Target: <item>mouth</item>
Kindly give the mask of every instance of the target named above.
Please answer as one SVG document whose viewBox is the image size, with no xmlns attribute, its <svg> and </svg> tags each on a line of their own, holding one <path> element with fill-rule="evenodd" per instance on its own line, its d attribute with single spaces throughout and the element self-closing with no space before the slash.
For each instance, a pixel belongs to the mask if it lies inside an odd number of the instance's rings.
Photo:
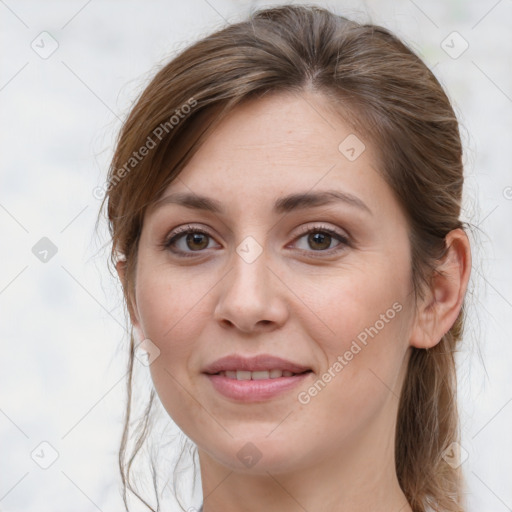
<svg viewBox="0 0 512 512">
<path fill-rule="evenodd" d="M 294 377 L 308 373 L 312 373 L 312 370 L 306 370 L 302 372 L 293 372 L 288 370 L 274 369 L 269 370 L 252 371 L 242 370 L 228 370 L 215 373 L 208 375 L 216 375 L 239 381 L 277 379 L 284 377 Z"/>
<path fill-rule="evenodd" d="M 314 373 L 311 368 L 288 360 L 267 354 L 245 357 L 237 354 L 232 355 L 219 359 L 205 368 L 201 371 L 207 378 L 213 390 L 220 395 L 238 403 L 245 403 L 264 402 L 279 397 L 284 397 L 295 388 L 306 381 Z"/>
<path fill-rule="evenodd" d="M 292 376 L 313 370 L 312 368 L 286 359 L 268 354 L 261 354 L 254 356 L 244 356 L 240 354 L 231 354 L 215 361 L 202 369 L 202 372 L 211 375 L 216 375 L 223 374 L 223 376 L 239 380 L 260 380 Z"/>
</svg>

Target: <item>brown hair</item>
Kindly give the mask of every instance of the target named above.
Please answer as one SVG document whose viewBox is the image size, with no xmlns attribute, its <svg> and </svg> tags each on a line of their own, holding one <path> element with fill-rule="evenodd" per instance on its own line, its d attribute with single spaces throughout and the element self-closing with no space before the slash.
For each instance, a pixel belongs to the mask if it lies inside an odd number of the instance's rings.
<svg viewBox="0 0 512 512">
<path fill-rule="evenodd" d="M 416 299 L 422 296 L 445 250 L 445 237 L 450 230 L 464 227 L 459 219 L 463 181 L 462 149 L 457 120 L 446 94 L 434 75 L 413 51 L 386 29 L 372 24 L 360 24 L 314 6 L 283 6 L 255 12 L 248 20 L 230 25 L 194 43 L 161 69 L 135 103 L 120 133 L 109 172 L 106 197 L 113 261 L 121 255 L 127 260 L 123 287 L 128 310 L 133 294 L 138 242 L 146 209 L 178 175 L 202 142 L 227 113 L 243 101 L 269 93 L 312 91 L 325 95 L 344 118 L 373 144 L 379 153 L 382 174 L 393 191 L 408 221 L 412 261 L 411 273 Z M 461 468 L 453 468 L 443 460 L 443 451 L 459 439 L 454 352 L 462 335 L 464 305 L 455 323 L 435 347 L 428 350 L 413 348 L 400 398 L 395 443 L 396 472 L 402 489 L 414 512 L 463 510 Z M 149 418 L 155 395 L 152 389 L 149 403 L 138 427 L 139 435 L 129 459 L 126 452 L 130 433 L 134 340 L 132 334 L 128 365 L 128 400 L 119 457 L 125 504 L 127 487 L 153 511 L 132 486 L 130 479 L 131 465 L 150 431 Z M 145 146 L 144 157 L 133 155 Z"/>
</svg>

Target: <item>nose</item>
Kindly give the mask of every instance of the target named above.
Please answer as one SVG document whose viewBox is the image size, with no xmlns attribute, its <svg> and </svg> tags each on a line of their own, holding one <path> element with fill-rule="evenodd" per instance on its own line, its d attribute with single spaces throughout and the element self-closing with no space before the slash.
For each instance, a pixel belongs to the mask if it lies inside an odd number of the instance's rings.
<svg viewBox="0 0 512 512">
<path fill-rule="evenodd" d="M 234 263 L 231 270 L 220 283 L 219 294 L 213 317 L 225 328 L 236 329 L 245 333 L 264 332 L 277 329 L 285 323 L 289 313 L 286 300 L 286 288 L 268 264 L 264 251 L 256 260 L 249 263 L 236 253 L 233 255 Z"/>
</svg>

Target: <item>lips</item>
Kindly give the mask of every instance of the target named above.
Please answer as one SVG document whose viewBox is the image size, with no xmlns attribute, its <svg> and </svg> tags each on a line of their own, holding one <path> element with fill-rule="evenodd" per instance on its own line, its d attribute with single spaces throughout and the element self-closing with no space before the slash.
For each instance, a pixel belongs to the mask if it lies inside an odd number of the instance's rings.
<svg viewBox="0 0 512 512">
<path fill-rule="evenodd" d="M 267 354 L 263 354 L 251 357 L 244 357 L 240 355 L 233 354 L 219 359 L 205 367 L 202 372 L 211 375 L 219 374 L 221 372 L 262 372 L 266 371 L 279 370 L 283 372 L 290 372 L 294 374 L 298 374 L 311 371 L 311 368 L 285 359 Z"/>
</svg>

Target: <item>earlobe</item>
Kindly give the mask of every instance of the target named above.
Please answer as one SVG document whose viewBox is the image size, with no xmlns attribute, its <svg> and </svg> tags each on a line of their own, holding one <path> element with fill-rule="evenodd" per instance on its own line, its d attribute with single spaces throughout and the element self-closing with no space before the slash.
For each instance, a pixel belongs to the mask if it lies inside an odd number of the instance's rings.
<svg viewBox="0 0 512 512">
<path fill-rule="evenodd" d="M 440 262 L 432 279 L 431 289 L 427 291 L 424 299 L 418 306 L 413 330 L 410 341 L 411 346 L 419 348 L 433 348 L 451 328 L 458 317 L 468 285 L 471 267 L 471 256 L 469 240 L 466 234 L 461 228 L 450 231 L 445 238 L 447 250 L 445 255 Z"/>
<path fill-rule="evenodd" d="M 123 259 L 124 260 L 119 260 L 116 264 L 116 270 L 121 283 L 123 287 L 125 298 L 127 305 L 128 311 L 133 328 L 139 340 L 142 341 L 145 337 L 142 330 L 137 313 L 136 305 L 132 299 L 129 295 L 125 280 L 126 276 L 126 266 L 127 262 Z"/>
<path fill-rule="evenodd" d="M 119 279 L 122 284 L 124 284 L 125 276 L 126 264 L 126 260 L 122 259 L 124 260 L 118 260 L 115 266 Z"/>
</svg>

